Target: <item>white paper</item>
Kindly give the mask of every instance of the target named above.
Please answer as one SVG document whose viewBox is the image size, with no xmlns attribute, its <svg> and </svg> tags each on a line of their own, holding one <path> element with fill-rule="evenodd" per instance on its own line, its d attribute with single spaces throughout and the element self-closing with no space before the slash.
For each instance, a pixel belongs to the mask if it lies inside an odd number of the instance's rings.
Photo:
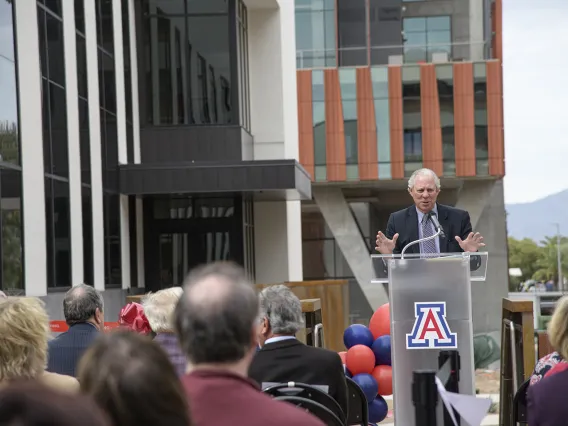
<svg viewBox="0 0 568 426">
<path fill-rule="evenodd" d="M 447 391 L 438 377 L 436 377 L 436 384 L 440 395 L 453 421 L 455 426 L 457 426 L 457 422 L 452 409 L 453 407 L 469 426 L 480 426 L 483 420 L 487 414 L 491 406 L 492 401 L 488 398 L 477 398 L 476 396 L 459 394 Z"/>
</svg>

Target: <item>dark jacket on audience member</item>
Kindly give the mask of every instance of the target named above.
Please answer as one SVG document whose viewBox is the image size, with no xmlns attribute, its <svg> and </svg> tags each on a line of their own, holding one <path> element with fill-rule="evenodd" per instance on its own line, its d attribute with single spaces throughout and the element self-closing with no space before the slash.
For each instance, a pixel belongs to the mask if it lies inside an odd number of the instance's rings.
<svg viewBox="0 0 568 426">
<path fill-rule="evenodd" d="M 51 372 L 75 377 L 77 364 L 84 352 L 98 335 L 99 332 L 95 326 L 89 323 L 80 323 L 71 326 L 68 331 L 61 334 L 57 337 L 49 342 L 47 371 Z"/>
<path fill-rule="evenodd" d="M 221 425 L 272 426 L 287 426 L 291 425 L 306 426 L 325 426 L 319 419 L 286 402 L 277 401 L 262 393 L 256 384 L 248 379 L 229 372 L 206 370 L 195 370 L 181 378 L 184 387 L 189 401 L 192 419 L 194 426 Z"/>
<path fill-rule="evenodd" d="M 568 370 L 544 378 L 529 387 L 527 395 L 527 405 L 528 424 L 531 426 L 566 426 L 568 423 L 568 404 L 566 404 L 566 396 L 568 393 Z"/>
<path fill-rule="evenodd" d="M 288 339 L 265 344 L 261 350 L 257 352 L 249 369 L 249 377 L 256 381 L 260 386 L 264 382 L 272 382 L 285 383 L 291 381 L 312 385 L 329 386 L 328 393 L 338 402 L 346 417 L 348 412 L 348 394 L 343 365 L 338 354 L 329 350 L 308 346 L 295 339 Z"/>
</svg>

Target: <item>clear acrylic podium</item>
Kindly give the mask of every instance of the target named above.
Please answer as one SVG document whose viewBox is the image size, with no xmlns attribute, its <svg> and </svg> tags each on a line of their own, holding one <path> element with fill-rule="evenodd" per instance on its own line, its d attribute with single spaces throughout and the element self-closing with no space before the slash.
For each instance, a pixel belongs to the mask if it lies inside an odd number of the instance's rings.
<svg viewBox="0 0 568 426">
<path fill-rule="evenodd" d="M 486 251 L 476 253 L 442 253 L 434 257 L 417 254 L 393 255 L 371 255 L 374 273 L 372 283 L 379 285 L 388 285 L 391 322 L 391 353 L 393 377 L 394 417 L 397 425 L 410 426 L 415 424 L 412 391 L 413 370 L 439 370 L 439 356 L 441 351 L 453 349 L 459 351 L 460 362 L 459 379 L 459 393 L 464 394 L 475 395 L 472 315 L 471 292 L 471 282 L 485 281 L 488 257 Z M 437 425 L 443 425 L 442 403 L 438 403 Z M 438 326 L 440 331 L 430 331 Z M 466 425 L 462 418 L 461 425 Z"/>
</svg>

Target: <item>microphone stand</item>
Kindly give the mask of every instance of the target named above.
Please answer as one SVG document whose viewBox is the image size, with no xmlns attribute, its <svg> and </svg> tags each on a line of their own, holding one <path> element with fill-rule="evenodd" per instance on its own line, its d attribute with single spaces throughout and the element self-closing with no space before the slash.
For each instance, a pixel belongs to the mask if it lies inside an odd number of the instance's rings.
<svg viewBox="0 0 568 426">
<path fill-rule="evenodd" d="M 411 242 L 406 245 L 403 249 L 401 253 L 401 259 L 404 259 L 404 255 L 407 249 L 412 246 L 420 243 L 434 239 L 439 236 L 442 232 L 442 228 L 437 228 L 437 232 L 434 235 L 420 239 Z"/>
</svg>

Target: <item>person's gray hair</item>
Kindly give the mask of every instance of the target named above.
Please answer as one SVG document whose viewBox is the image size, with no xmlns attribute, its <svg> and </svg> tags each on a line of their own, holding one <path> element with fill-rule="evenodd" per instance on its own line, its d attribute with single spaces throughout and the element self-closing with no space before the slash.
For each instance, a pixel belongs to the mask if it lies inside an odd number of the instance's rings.
<svg viewBox="0 0 568 426">
<path fill-rule="evenodd" d="M 197 268 L 190 272 L 184 283 L 184 292 L 175 310 L 174 317 L 174 327 L 179 339 L 181 347 L 190 362 L 195 365 L 206 363 L 225 364 L 242 360 L 254 345 L 254 329 L 257 325 L 259 306 L 257 293 L 253 285 L 246 277 L 244 270 L 238 265 L 228 262 L 216 262 Z"/>
<path fill-rule="evenodd" d="M 408 189 L 410 190 L 414 187 L 415 183 L 417 177 L 421 176 L 425 176 L 433 178 L 435 184 L 438 190 L 439 188 L 440 190 L 441 186 L 440 180 L 439 178 L 433 170 L 426 168 L 421 168 L 412 173 L 408 181 Z"/>
<path fill-rule="evenodd" d="M 261 318 L 266 318 L 270 325 L 273 334 L 278 334 L 287 335 L 296 334 L 304 325 L 301 303 L 299 299 L 289 288 L 284 285 L 273 285 L 263 289 L 259 296 L 260 310 Z"/>
<path fill-rule="evenodd" d="M 104 307 L 104 302 L 101 294 L 91 286 L 84 284 L 79 284 L 79 285 L 72 287 L 66 294 L 63 301 L 63 306 L 64 316 L 68 325 L 83 323 L 87 321 L 94 316 L 97 309 L 102 312 Z"/>
<path fill-rule="evenodd" d="M 182 287 L 174 287 L 162 290 L 155 293 L 150 293 L 143 299 L 142 304 L 146 316 L 149 322 L 151 328 L 154 333 L 170 332 L 173 331 L 173 314 L 176 306 L 183 292 Z"/>
</svg>

